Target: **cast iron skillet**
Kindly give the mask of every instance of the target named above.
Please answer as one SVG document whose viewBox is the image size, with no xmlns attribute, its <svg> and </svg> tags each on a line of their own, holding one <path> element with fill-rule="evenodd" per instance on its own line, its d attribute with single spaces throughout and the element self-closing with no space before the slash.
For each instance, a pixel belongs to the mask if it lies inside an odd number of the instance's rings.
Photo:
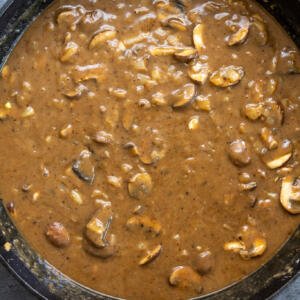
<svg viewBox="0 0 300 300">
<path fill-rule="evenodd" d="M 58 300 L 103 299 L 112 300 L 116 298 L 102 294 L 81 285 L 64 275 L 33 251 L 18 232 L 5 209 L 0 198 L 0 258 L 13 274 L 35 294 L 44 299 Z M 195 299 L 223 300 L 234 299 L 264 299 L 269 298 L 300 272 L 300 224 L 297 229 L 285 244 L 272 259 L 258 270 L 240 281 L 214 293 L 196 298 Z M 0 12 L 0 70 L 10 52 L 18 41 L 26 28 L 53 0 L 8 0 Z M 300 43 L 300 0 L 261 0 L 260 2 L 281 24 L 288 32 L 299 47 Z M 12 243 L 11 251 L 6 251 L 3 246 L 7 242 Z"/>
</svg>

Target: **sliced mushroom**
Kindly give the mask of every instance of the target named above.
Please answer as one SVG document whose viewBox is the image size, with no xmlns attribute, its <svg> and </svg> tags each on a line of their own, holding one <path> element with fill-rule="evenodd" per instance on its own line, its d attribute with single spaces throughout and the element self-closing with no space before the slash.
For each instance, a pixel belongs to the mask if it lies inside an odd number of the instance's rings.
<svg viewBox="0 0 300 300">
<path fill-rule="evenodd" d="M 169 26 L 170 27 L 174 29 L 176 29 L 180 31 L 186 31 L 190 23 L 189 24 L 188 20 L 183 17 L 179 16 L 172 16 L 163 21 L 164 24 Z"/>
<path fill-rule="evenodd" d="M 267 243 L 265 238 L 255 238 L 250 248 L 246 250 L 247 249 L 241 249 L 239 253 L 242 258 L 245 259 L 249 259 L 255 257 L 260 256 L 265 252 L 267 247 Z"/>
<path fill-rule="evenodd" d="M 266 152 L 262 157 L 263 162 L 271 169 L 275 169 L 280 167 L 284 165 L 292 156 L 293 152 L 293 146 L 290 140 L 286 139 L 285 139 L 278 145 L 277 149 L 270 151 Z"/>
<path fill-rule="evenodd" d="M 188 126 L 189 130 L 193 131 L 199 128 L 200 124 L 199 120 L 200 120 L 199 116 L 192 116 L 189 121 L 188 124 Z"/>
<path fill-rule="evenodd" d="M 251 157 L 246 145 L 245 141 L 241 140 L 242 139 L 237 139 L 229 144 L 228 153 L 231 160 L 235 165 L 239 166 L 243 166 L 248 165 L 251 161 Z"/>
<path fill-rule="evenodd" d="M 162 245 L 157 245 L 156 247 L 149 251 L 148 252 L 139 262 L 139 265 L 142 266 L 147 264 L 151 262 L 155 259 L 160 255 L 162 249 Z"/>
<path fill-rule="evenodd" d="M 117 33 L 116 30 L 110 29 L 106 29 L 108 30 L 101 31 L 94 35 L 89 45 L 89 49 L 91 50 L 95 48 L 97 48 L 102 45 L 108 40 L 114 39 L 115 38 Z"/>
<path fill-rule="evenodd" d="M 174 91 L 174 95 L 177 100 L 172 104 L 173 108 L 178 108 L 183 107 L 188 104 L 196 97 L 197 91 L 196 87 L 194 84 L 190 83 L 187 83 L 182 89 Z"/>
<path fill-rule="evenodd" d="M 105 247 L 95 247 L 89 240 L 85 239 L 83 239 L 82 244 L 84 250 L 88 253 L 94 256 L 99 257 L 103 259 L 106 259 L 112 256 L 117 252 L 116 237 L 114 234 L 112 234 L 106 239 L 107 243 Z"/>
<path fill-rule="evenodd" d="M 242 44 L 246 39 L 248 35 L 249 31 L 249 24 L 245 24 L 245 26 L 240 28 L 228 38 L 228 44 L 229 46 L 233 46 L 238 44 Z"/>
<path fill-rule="evenodd" d="M 211 104 L 209 98 L 209 96 L 199 95 L 195 98 L 195 99 L 192 105 L 195 110 L 200 110 L 207 111 L 207 112 L 211 110 Z"/>
<path fill-rule="evenodd" d="M 195 26 L 193 30 L 193 40 L 195 47 L 198 51 L 198 52 L 202 52 L 202 50 L 206 48 L 204 43 L 203 38 L 204 25 L 203 24 L 199 24 Z"/>
<path fill-rule="evenodd" d="M 179 49 L 175 47 L 167 46 L 163 46 L 161 47 L 153 47 L 149 49 L 150 54 L 154 56 L 163 56 L 172 55 L 176 53 Z"/>
<path fill-rule="evenodd" d="M 74 88 L 74 89 L 66 91 L 62 93 L 63 95 L 70 99 L 74 99 L 79 98 L 82 96 L 83 92 L 87 90 L 86 86 L 82 85 L 84 84 L 80 84 L 78 85 Z"/>
<path fill-rule="evenodd" d="M 263 106 L 262 113 L 262 118 L 266 124 L 270 126 L 279 127 L 283 124 L 284 120 L 284 110 L 283 105 L 280 104 L 282 103 L 278 103 L 275 101 L 266 101 Z"/>
<path fill-rule="evenodd" d="M 263 46 L 267 44 L 268 40 L 268 34 L 266 26 L 262 19 L 259 15 L 254 15 L 252 16 L 253 20 L 251 26 L 251 32 L 254 34 L 255 38 L 259 45 Z"/>
<path fill-rule="evenodd" d="M 75 42 L 68 42 L 66 46 L 63 50 L 62 54 L 60 58 L 61 62 L 67 62 L 69 61 L 78 53 L 79 47 Z"/>
<path fill-rule="evenodd" d="M 137 215 L 132 217 L 127 221 L 126 225 L 129 230 L 133 231 L 137 229 L 140 229 L 146 233 L 150 233 L 155 235 L 155 236 L 160 234 L 161 230 L 161 224 L 155 219 L 153 219 L 145 215 Z"/>
<path fill-rule="evenodd" d="M 262 115 L 263 111 L 263 107 L 262 104 L 258 103 L 249 103 L 245 105 L 244 109 L 244 113 L 247 118 L 253 121 L 259 119 Z"/>
<path fill-rule="evenodd" d="M 231 251 L 235 253 L 239 253 L 241 250 L 245 250 L 246 248 L 245 244 L 241 241 L 230 241 L 232 242 L 228 242 L 224 244 L 224 250 L 229 251 Z"/>
<path fill-rule="evenodd" d="M 282 184 L 280 196 L 280 201 L 282 205 L 289 213 L 294 214 L 299 214 L 300 212 L 300 184 L 298 178 L 295 180 L 290 174 L 282 179 Z"/>
<path fill-rule="evenodd" d="M 209 273 L 212 269 L 214 265 L 214 259 L 212 253 L 208 250 L 206 251 L 204 251 L 198 254 L 195 260 L 195 269 L 202 275 Z"/>
<path fill-rule="evenodd" d="M 78 83 L 91 80 L 95 80 L 96 82 L 100 82 L 104 80 L 106 77 L 106 70 L 105 66 L 99 63 L 91 65 L 85 65 L 81 66 L 77 65 L 72 71 L 72 76 L 75 82 Z"/>
<path fill-rule="evenodd" d="M 80 179 L 91 184 L 93 183 L 95 175 L 95 168 L 91 161 L 91 154 L 92 153 L 87 150 L 83 150 L 80 154 L 79 159 L 75 160 L 72 164 L 72 169 L 76 176 Z"/>
<path fill-rule="evenodd" d="M 149 195 L 152 189 L 153 185 L 151 177 L 148 173 L 144 172 L 146 173 L 138 173 L 133 176 L 130 180 L 128 184 L 128 187 L 129 195 L 134 198 L 138 199 L 142 199 Z"/>
<path fill-rule="evenodd" d="M 180 61 L 186 63 L 192 60 L 197 56 L 198 52 L 196 49 L 192 48 L 186 48 L 181 50 L 180 50 L 174 53 L 175 58 Z"/>
<path fill-rule="evenodd" d="M 274 136 L 273 136 L 272 132 L 269 128 L 265 127 L 264 126 L 261 130 L 260 135 L 263 142 L 265 143 L 269 150 L 273 150 L 277 148 L 278 147 L 278 143 Z"/>
<path fill-rule="evenodd" d="M 45 234 L 48 240 L 55 246 L 61 248 L 63 248 L 69 245 L 70 243 L 70 236 L 67 230 L 63 224 L 58 222 L 53 222 L 55 223 L 50 224 L 47 229 Z"/>
<path fill-rule="evenodd" d="M 224 66 L 217 70 L 217 71 L 213 72 L 210 78 L 211 83 L 219 87 L 228 87 L 234 85 L 235 85 L 240 82 L 244 75 L 244 71 L 242 67 L 238 66 L 234 66 L 232 65 L 230 66 Z"/>
<path fill-rule="evenodd" d="M 129 142 L 125 144 L 124 147 L 125 149 L 129 149 L 131 153 L 135 156 L 139 156 L 140 154 L 139 150 L 138 149 L 138 148 L 135 143 L 131 142 Z"/>
<path fill-rule="evenodd" d="M 110 228 L 112 221 L 113 217 L 112 210 L 110 203 L 111 202 L 104 202 L 108 205 L 103 205 L 103 207 L 96 211 L 96 212 L 89 221 L 86 226 L 85 231 L 86 238 L 93 244 L 93 246 L 100 248 L 102 247 L 106 247 L 108 243 L 107 238 L 108 232 Z"/>
<path fill-rule="evenodd" d="M 97 131 L 93 138 L 93 139 L 96 143 L 103 144 L 111 144 L 113 142 L 113 138 L 112 134 L 110 134 L 104 131 Z"/>
<path fill-rule="evenodd" d="M 204 84 L 206 81 L 208 77 L 209 73 L 209 68 L 207 64 L 208 63 L 202 63 L 196 60 L 195 60 L 191 62 L 188 70 L 188 74 L 190 78 L 194 81 L 198 83 Z"/>
<path fill-rule="evenodd" d="M 239 183 L 238 186 L 240 191 L 249 191 L 253 190 L 257 187 L 257 183 L 254 181 L 246 183 Z"/>
<path fill-rule="evenodd" d="M 202 292 L 202 285 L 201 287 L 202 281 L 202 277 L 190 267 L 188 266 L 178 266 L 173 269 L 169 278 L 169 283 L 173 286 L 174 286 L 185 289 L 191 289 L 198 293 Z"/>
</svg>

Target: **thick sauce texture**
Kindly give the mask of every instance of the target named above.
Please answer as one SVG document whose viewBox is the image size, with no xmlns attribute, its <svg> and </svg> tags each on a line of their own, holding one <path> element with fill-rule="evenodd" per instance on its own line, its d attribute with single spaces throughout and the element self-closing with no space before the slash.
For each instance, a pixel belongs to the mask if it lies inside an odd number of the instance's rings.
<svg viewBox="0 0 300 300">
<path fill-rule="evenodd" d="M 282 28 L 253 1 L 201 1 L 133 0 L 123 1 L 57 0 L 32 25 L 18 44 L 1 72 L 0 87 L 0 195 L 17 226 L 34 249 L 65 274 L 87 286 L 105 293 L 129 299 L 183 299 L 211 292 L 243 278 L 269 260 L 299 224 L 300 200 L 300 157 L 300 102 L 299 51 Z"/>
</svg>

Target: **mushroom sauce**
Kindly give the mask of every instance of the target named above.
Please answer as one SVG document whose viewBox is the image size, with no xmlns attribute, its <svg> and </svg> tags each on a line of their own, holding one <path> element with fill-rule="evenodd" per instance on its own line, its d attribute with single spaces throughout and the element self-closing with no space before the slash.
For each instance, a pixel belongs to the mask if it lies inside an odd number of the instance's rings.
<svg viewBox="0 0 300 300">
<path fill-rule="evenodd" d="M 271 258 L 299 224 L 300 202 L 300 157 L 300 105 L 299 51 L 281 27 L 253 1 L 128 0 L 124 1 L 57 0 L 32 25 L 18 44 L 1 73 L 0 86 L 1 101 L 0 114 L 0 195 L 17 226 L 34 249 L 65 274 L 89 287 L 107 294 L 129 299 L 184 299 L 217 290 L 248 275 Z"/>
</svg>

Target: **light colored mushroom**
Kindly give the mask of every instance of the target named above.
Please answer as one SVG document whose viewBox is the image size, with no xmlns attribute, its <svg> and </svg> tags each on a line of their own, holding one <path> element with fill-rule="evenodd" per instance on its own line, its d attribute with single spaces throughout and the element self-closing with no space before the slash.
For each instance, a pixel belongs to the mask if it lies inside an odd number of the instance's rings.
<svg viewBox="0 0 300 300">
<path fill-rule="evenodd" d="M 177 100 L 172 104 L 173 108 L 179 108 L 185 106 L 191 102 L 196 96 L 197 92 L 196 86 L 194 84 L 190 83 L 189 83 L 185 85 L 184 85 L 182 89 L 176 90 L 174 93 L 174 95 Z"/>
<path fill-rule="evenodd" d="M 183 62 L 188 62 L 192 60 L 197 56 L 198 52 L 196 49 L 192 48 L 187 48 L 180 50 L 174 53 L 175 58 L 180 61 Z"/>
<path fill-rule="evenodd" d="M 188 73 L 189 77 L 194 81 L 198 83 L 204 84 L 206 81 L 208 77 L 209 73 L 209 68 L 207 63 L 202 63 L 199 61 L 195 60 L 191 62 L 189 66 Z"/>
<path fill-rule="evenodd" d="M 172 55 L 176 53 L 180 48 L 169 46 L 163 46 L 159 47 L 151 47 L 149 50 L 150 54 L 154 56 L 163 56 Z"/>
<path fill-rule="evenodd" d="M 245 141 L 241 140 L 242 139 L 238 139 L 236 140 L 235 140 L 229 144 L 228 151 L 229 157 L 234 164 L 238 166 L 243 166 L 248 165 L 251 161 L 251 157 L 246 144 Z"/>
<path fill-rule="evenodd" d="M 162 249 L 162 245 L 157 245 L 157 246 L 152 249 L 153 250 L 147 251 L 148 253 L 139 261 L 139 265 L 142 266 L 147 264 L 151 262 L 155 259 L 160 255 Z"/>
<path fill-rule="evenodd" d="M 202 50 L 206 48 L 204 43 L 203 36 L 204 26 L 203 24 L 199 24 L 195 26 L 193 30 L 193 40 L 195 47 L 198 51 L 198 52 L 202 52 Z"/>
<path fill-rule="evenodd" d="M 114 140 L 112 134 L 108 133 L 105 131 L 97 131 L 93 138 L 93 139 L 96 143 L 103 144 L 111 144 L 113 141 Z"/>
<path fill-rule="evenodd" d="M 280 201 L 282 205 L 289 213 L 294 214 L 299 214 L 300 212 L 300 184 L 298 180 L 298 179 L 293 178 L 290 174 L 282 179 L 282 184 L 280 196 Z"/>
<path fill-rule="evenodd" d="M 242 249 L 239 252 L 240 256 L 244 259 L 249 259 L 255 257 L 260 256 L 266 251 L 267 245 L 266 239 L 261 237 L 259 238 L 255 238 L 250 248 L 246 250 Z"/>
<path fill-rule="evenodd" d="M 263 142 L 265 143 L 269 150 L 273 150 L 277 148 L 278 147 L 278 143 L 274 136 L 273 136 L 272 132 L 269 128 L 265 127 L 264 126 L 261 130 L 260 135 Z"/>
<path fill-rule="evenodd" d="M 263 162 L 271 169 L 275 169 L 280 167 L 284 165 L 292 156 L 293 152 L 293 146 L 290 140 L 286 139 L 281 142 L 280 143 L 277 148 L 277 149 L 266 152 L 262 157 Z"/>
<path fill-rule="evenodd" d="M 62 54 L 60 58 L 61 62 L 68 62 L 78 53 L 79 47 L 75 42 L 68 42 L 64 49 L 63 50 Z"/>
<path fill-rule="evenodd" d="M 197 116 L 192 116 L 189 121 L 188 124 L 188 126 L 189 130 L 193 131 L 199 128 L 200 124 L 199 119 L 200 121 L 200 117 L 196 115 Z"/>
<path fill-rule="evenodd" d="M 169 283 L 173 286 L 174 286 L 185 289 L 191 289 L 199 293 L 202 291 L 202 277 L 190 267 L 188 266 L 178 266 L 173 269 L 169 278 Z"/>
<path fill-rule="evenodd" d="M 89 221 L 86 226 L 85 231 L 86 238 L 96 247 L 105 247 L 108 243 L 106 239 L 107 238 L 107 234 L 111 224 L 113 216 L 112 213 L 112 209 L 110 205 L 106 205 L 101 208 L 96 211 L 96 212 Z"/>
<path fill-rule="evenodd" d="M 65 90 L 62 94 L 68 98 L 71 99 L 76 99 L 81 97 L 84 91 L 88 90 L 87 89 L 83 84 L 80 84 L 78 85 L 73 89 L 66 91 Z"/>
<path fill-rule="evenodd" d="M 263 20 L 259 15 L 253 15 L 252 18 L 253 20 L 251 26 L 252 31 L 255 36 L 255 40 L 260 44 L 258 45 L 265 46 L 268 41 L 268 34 L 267 30 L 266 25 Z"/>
<path fill-rule="evenodd" d="M 126 224 L 127 228 L 132 231 L 139 229 L 145 232 L 146 233 L 151 233 L 155 235 L 155 236 L 160 234 L 161 230 L 161 224 L 155 219 L 149 217 L 145 215 L 137 215 L 135 216 L 134 216 L 129 219 L 128 220 Z"/>
<path fill-rule="evenodd" d="M 246 117 L 251 120 L 253 121 L 259 119 L 262 115 L 263 111 L 263 107 L 262 104 L 258 103 L 249 103 L 245 105 L 243 110 Z"/>
<path fill-rule="evenodd" d="M 117 33 L 116 30 L 112 29 L 108 29 L 103 31 L 102 31 L 94 35 L 89 45 L 89 49 L 91 50 L 92 49 L 97 48 L 102 45 L 108 40 L 114 39 L 115 38 Z"/>
<path fill-rule="evenodd" d="M 244 71 L 242 67 L 238 66 L 234 66 L 232 65 L 230 66 L 224 66 L 218 69 L 217 71 L 213 72 L 210 78 L 211 83 L 219 87 L 228 87 L 234 85 L 235 85 L 240 82 L 244 75 Z"/>
<path fill-rule="evenodd" d="M 148 173 L 144 172 L 145 173 L 138 173 L 133 176 L 130 180 L 128 184 L 128 187 L 129 195 L 134 198 L 138 199 L 142 199 L 149 195 L 152 189 L 153 185 L 151 177 Z"/>
<path fill-rule="evenodd" d="M 228 44 L 229 46 L 233 46 L 238 44 L 242 44 L 246 39 L 248 35 L 249 31 L 249 24 L 244 24 L 246 25 L 240 28 L 228 38 Z"/>
</svg>

